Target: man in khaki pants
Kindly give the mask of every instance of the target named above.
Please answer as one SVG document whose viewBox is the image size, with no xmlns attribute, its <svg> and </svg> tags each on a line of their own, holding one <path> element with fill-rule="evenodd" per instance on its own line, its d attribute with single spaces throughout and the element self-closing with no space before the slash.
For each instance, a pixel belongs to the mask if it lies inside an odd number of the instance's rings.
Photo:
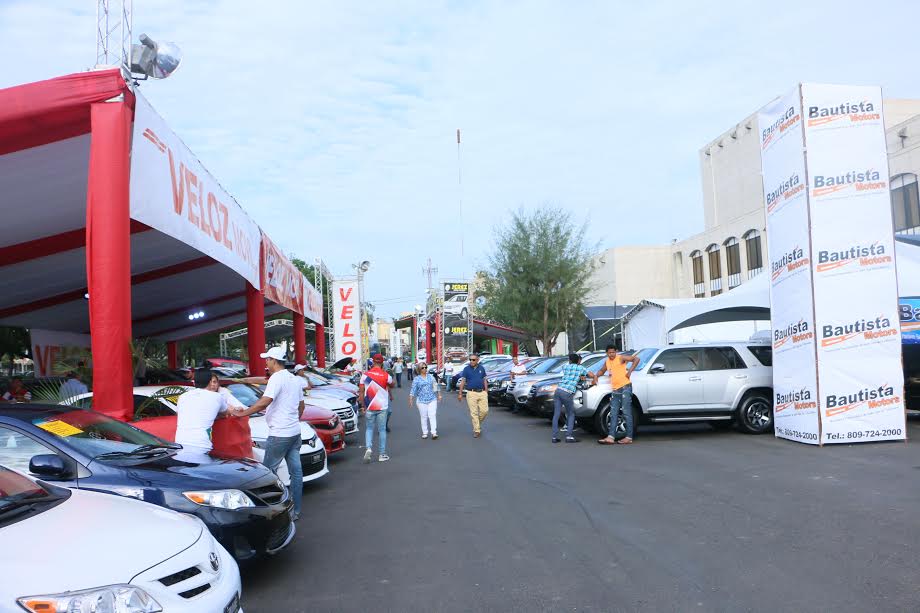
<svg viewBox="0 0 920 613">
<path fill-rule="evenodd" d="M 458 400 L 462 401 L 463 390 L 467 389 L 467 399 L 473 430 L 473 435 L 476 439 L 481 435 L 481 425 L 489 412 L 488 403 L 486 370 L 479 362 L 479 355 L 475 353 L 470 356 L 469 364 L 461 372 L 458 390 Z"/>
</svg>

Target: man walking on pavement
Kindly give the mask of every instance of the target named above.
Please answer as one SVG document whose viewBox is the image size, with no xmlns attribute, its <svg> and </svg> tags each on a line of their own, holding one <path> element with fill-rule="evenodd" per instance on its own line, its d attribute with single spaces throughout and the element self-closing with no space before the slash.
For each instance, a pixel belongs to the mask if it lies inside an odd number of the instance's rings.
<svg viewBox="0 0 920 613">
<path fill-rule="evenodd" d="M 469 363 L 463 370 L 460 375 L 458 391 L 458 400 L 462 401 L 463 391 L 467 389 L 467 399 L 472 425 L 474 438 L 480 438 L 482 424 L 489 412 L 488 401 L 486 369 L 479 363 L 479 353 L 472 353 L 469 359 Z"/>
<path fill-rule="evenodd" d="M 610 412 L 608 436 L 597 442 L 605 445 L 620 444 L 631 444 L 633 440 L 634 428 L 632 406 L 632 390 L 630 376 L 641 360 L 635 355 L 627 356 L 619 355 L 614 345 L 608 344 L 606 348 L 607 358 L 604 366 L 596 376 L 601 376 L 609 372 L 612 391 L 610 402 Z M 618 441 L 615 437 L 619 413 L 622 409 L 625 425 L 625 436 Z"/>
<path fill-rule="evenodd" d="M 296 521 L 300 516 L 302 504 L 303 475 L 300 454 L 302 442 L 300 419 L 304 410 L 302 379 L 289 372 L 285 367 L 286 355 L 282 347 L 273 347 L 259 356 L 266 360 L 266 367 L 270 375 L 264 392 L 261 398 L 249 408 L 239 407 L 232 409 L 232 415 L 245 416 L 265 410 L 265 420 L 269 429 L 269 436 L 266 442 L 264 465 L 277 474 L 277 470 L 283 458 L 286 463 L 290 477 L 290 489 L 294 504 L 292 519 Z"/>
<path fill-rule="evenodd" d="M 378 353 L 373 356 L 374 367 L 366 372 L 362 377 L 359 386 L 359 402 L 361 407 L 365 409 L 365 437 L 366 449 L 363 459 L 365 463 L 370 463 L 373 452 L 373 441 L 374 431 L 377 430 L 379 447 L 378 462 L 385 462 L 389 460 L 386 450 L 387 432 L 386 425 L 389 409 L 389 404 L 392 399 L 391 387 L 393 382 L 392 377 L 382 368 L 384 360 L 382 355 Z"/>
<path fill-rule="evenodd" d="M 397 357 L 394 361 L 392 369 L 397 383 L 397 388 L 401 388 L 402 373 L 404 368 L 403 363 L 401 359 Z"/>
</svg>

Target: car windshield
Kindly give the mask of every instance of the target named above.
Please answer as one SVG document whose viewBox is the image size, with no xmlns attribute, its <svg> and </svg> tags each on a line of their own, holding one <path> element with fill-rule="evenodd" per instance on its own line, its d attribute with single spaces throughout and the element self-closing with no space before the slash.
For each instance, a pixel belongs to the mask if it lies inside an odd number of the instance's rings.
<svg viewBox="0 0 920 613">
<path fill-rule="evenodd" d="M 30 498 L 48 495 L 48 492 L 35 482 L 16 472 L 0 465 L 0 513 L 5 508 L 15 504 L 19 501 Z"/>
<path fill-rule="evenodd" d="M 174 445 L 148 433 L 122 422 L 89 410 L 75 410 L 73 411 L 52 413 L 33 420 L 33 425 L 49 433 L 82 453 L 91 457 L 113 452 L 130 453 L 142 446 L 169 447 Z"/>
<path fill-rule="evenodd" d="M 588 357 L 582 362 L 582 366 L 588 370 L 596 372 L 604 365 L 605 361 L 605 356 L 601 355 Z"/>
<path fill-rule="evenodd" d="M 533 369 L 533 374 L 544 374 L 549 372 L 553 372 L 553 370 L 557 365 L 561 369 L 562 365 L 564 365 L 563 358 L 549 358 L 536 365 Z"/>
<path fill-rule="evenodd" d="M 311 373 L 307 373 L 307 378 L 313 386 L 325 386 L 331 384 L 325 379 L 317 375 Z"/>
<path fill-rule="evenodd" d="M 261 397 L 261 393 L 249 385 L 241 383 L 235 383 L 227 386 L 227 388 L 231 393 L 239 402 L 248 407 L 253 405 Z"/>
<path fill-rule="evenodd" d="M 509 372 L 514 362 L 510 361 L 501 361 L 496 364 L 492 365 L 491 367 L 487 366 L 487 371 L 494 373 L 502 373 Z"/>
<path fill-rule="evenodd" d="M 633 354 L 640 359 L 638 366 L 634 370 L 638 371 L 643 369 L 651 358 L 658 352 L 658 348 L 644 348 Z"/>
</svg>

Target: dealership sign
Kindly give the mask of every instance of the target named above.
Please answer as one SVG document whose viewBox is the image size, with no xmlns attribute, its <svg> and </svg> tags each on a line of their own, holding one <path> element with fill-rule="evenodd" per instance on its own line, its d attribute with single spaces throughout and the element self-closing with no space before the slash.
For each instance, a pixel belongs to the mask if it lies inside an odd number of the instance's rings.
<svg viewBox="0 0 920 613">
<path fill-rule="evenodd" d="M 468 359 L 469 354 L 472 350 L 472 337 L 470 333 L 469 284 L 465 282 L 444 282 L 443 287 L 443 295 L 441 324 L 443 328 L 443 339 L 442 348 L 444 361 L 462 362 Z"/>
<path fill-rule="evenodd" d="M 266 235 L 262 234 L 262 292 L 265 297 L 275 303 L 300 314 L 304 314 L 303 286 L 304 278 L 302 274 Z"/>
<path fill-rule="evenodd" d="M 362 346 L 362 324 L 360 316 L 358 281 L 334 281 L 332 285 L 334 314 L 335 359 L 354 358 L 361 362 L 363 353 Z"/>
<path fill-rule="evenodd" d="M 247 280 L 255 287 L 260 287 L 259 253 L 261 238 L 260 230 L 230 194 L 226 192 L 181 140 L 172 131 L 141 94 L 136 94 L 136 102 L 130 173 L 130 217 L 189 245 L 229 267 Z"/>
<path fill-rule="evenodd" d="M 911 330 L 917 315 L 902 299 L 899 310 L 888 180 L 888 169 L 881 94 L 879 88 L 805 84 L 759 111 L 764 197 L 768 223 L 774 358 L 773 367 L 776 436 L 813 444 L 905 439 L 906 434 L 900 347 L 902 331 Z"/>
<path fill-rule="evenodd" d="M 73 362 L 86 361 L 91 349 L 91 335 L 30 328 L 30 344 L 35 373 L 35 377 L 47 377 L 67 374 L 55 367 L 61 362 L 69 363 Z"/>
</svg>

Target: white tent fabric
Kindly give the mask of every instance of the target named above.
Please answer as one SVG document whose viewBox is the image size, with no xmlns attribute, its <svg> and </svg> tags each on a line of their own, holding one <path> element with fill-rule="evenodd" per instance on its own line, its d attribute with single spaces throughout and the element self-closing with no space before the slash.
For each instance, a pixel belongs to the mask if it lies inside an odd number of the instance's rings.
<svg viewBox="0 0 920 613">
<path fill-rule="evenodd" d="M 696 327 L 715 323 L 769 320 L 770 298 L 768 274 L 763 273 L 734 289 L 718 296 L 700 299 L 645 299 L 624 316 L 624 347 L 631 349 L 659 346 L 672 342 L 682 342 L 688 338 L 694 339 L 717 338 L 721 340 L 729 340 L 740 333 L 748 338 L 748 331 L 760 329 L 758 325 L 748 326 L 726 326 L 718 328 L 707 326 L 708 332 Z M 908 236 L 899 236 L 896 242 L 896 256 L 899 297 L 920 296 L 920 237 Z M 695 331 L 676 335 L 676 331 L 684 330 L 693 327 Z"/>
</svg>

